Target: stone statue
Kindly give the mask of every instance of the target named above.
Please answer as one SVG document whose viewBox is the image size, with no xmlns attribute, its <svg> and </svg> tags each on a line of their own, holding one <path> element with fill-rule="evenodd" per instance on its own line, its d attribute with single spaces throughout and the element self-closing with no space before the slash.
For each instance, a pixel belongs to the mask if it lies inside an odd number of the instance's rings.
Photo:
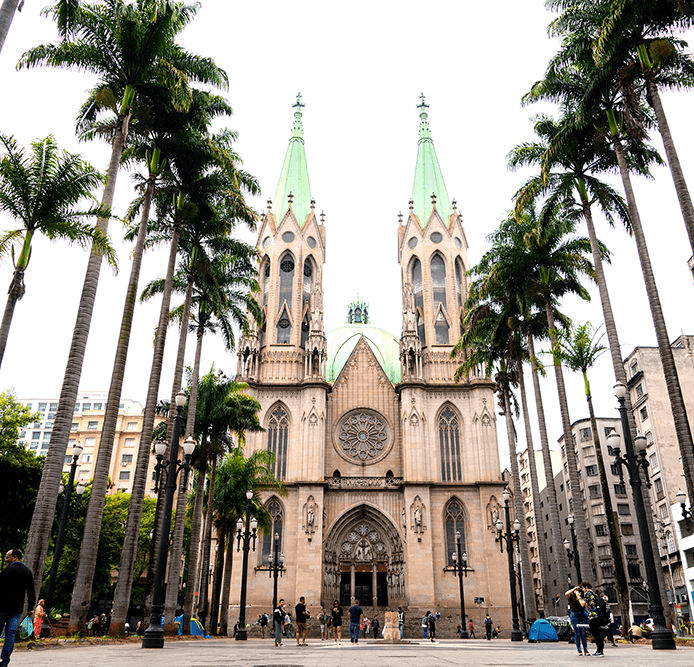
<svg viewBox="0 0 694 667">
<path fill-rule="evenodd" d="M 416 330 L 415 307 L 415 300 L 412 285 L 409 281 L 404 283 L 403 292 L 403 331 L 408 332 L 412 332 Z"/>
<path fill-rule="evenodd" d="M 313 527 L 314 523 L 314 509 L 312 505 L 308 507 L 307 514 L 307 527 Z"/>
<path fill-rule="evenodd" d="M 414 510 L 414 518 L 415 526 L 417 530 L 421 528 L 422 521 L 422 517 L 421 506 L 417 505 Z"/>
<path fill-rule="evenodd" d="M 371 545 L 366 541 L 362 540 L 358 545 L 355 551 L 355 559 L 357 560 L 364 561 L 373 559 L 373 553 Z"/>
<path fill-rule="evenodd" d="M 318 284 L 313 287 L 311 302 L 311 331 L 323 331 L 323 293 Z"/>
</svg>

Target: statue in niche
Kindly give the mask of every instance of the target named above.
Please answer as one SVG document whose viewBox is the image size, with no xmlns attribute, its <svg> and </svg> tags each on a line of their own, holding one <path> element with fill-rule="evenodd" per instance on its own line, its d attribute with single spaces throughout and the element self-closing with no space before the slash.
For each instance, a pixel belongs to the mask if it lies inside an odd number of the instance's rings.
<svg viewBox="0 0 694 667">
<path fill-rule="evenodd" d="M 416 321 L 415 314 L 416 312 L 414 295 L 412 285 L 410 282 L 405 282 L 403 289 L 403 332 L 414 332 L 416 329 Z"/>
<path fill-rule="evenodd" d="M 305 519 L 303 527 L 309 541 L 311 541 L 312 537 L 316 530 L 316 513 L 319 509 L 313 496 L 311 494 L 304 505 L 303 512 Z"/>
<path fill-rule="evenodd" d="M 488 524 L 488 529 L 492 530 L 496 530 L 496 523 L 500 516 L 500 510 L 498 502 L 495 496 L 492 496 L 487 506 Z"/>
<path fill-rule="evenodd" d="M 355 559 L 359 561 L 364 561 L 373 560 L 373 551 L 371 546 L 369 542 L 365 540 L 360 541 L 355 550 Z"/>
<path fill-rule="evenodd" d="M 323 331 L 323 292 L 317 283 L 312 290 L 311 305 L 311 331 Z"/>
<path fill-rule="evenodd" d="M 425 528 L 423 518 L 425 507 L 422 502 L 420 497 L 416 495 L 414 501 L 411 506 L 412 524 L 412 529 L 417 536 L 419 542 L 421 542 L 421 538 Z"/>
</svg>

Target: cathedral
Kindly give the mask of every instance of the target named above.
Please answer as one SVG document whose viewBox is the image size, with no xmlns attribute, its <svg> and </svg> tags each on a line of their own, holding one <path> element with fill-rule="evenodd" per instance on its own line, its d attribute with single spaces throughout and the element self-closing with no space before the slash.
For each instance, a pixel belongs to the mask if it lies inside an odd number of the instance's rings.
<svg viewBox="0 0 694 667">
<path fill-rule="evenodd" d="M 261 420 L 266 432 L 247 435 L 247 451 L 267 449 L 275 454 L 274 473 L 288 488 L 286 498 L 266 491 L 262 496 L 274 524 L 271 533 L 260 535 L 248 567 L 247 621 L 272 608 L 272 581 L 267 570 L 274 534 L 278 534 L 286 568 L 278 593 L 292 606 L 302 595 L 313 612 L 338 600 L 346 607 L 358 599 L 369 616 L 402 607 L 406 612 L 409 631 L 427 610 L 441 613 L 453 630 L 460 621 L 460 592 L 453 566 L 457 532 L 470 569 L 464 579 L 466 615 L 476 622 L 489 611 L 502 628 L 511 628 L 510 598 L 506 553 L 501 554 L 494 526 L 505 484 L 501 480 L 492 382 L 476 372 L 456 383 L 453 378 L 462 358 L 451 359 L 451 352 L 460 335 L 462 310 L 468 287 L 466 236 L 455 200 L 449 199 L 429 129 L 427 106 L 422 95 L 414 184 L 407 218 L 394 225 L 401 271 L 402 330 L 399 336 L 379 328 L 367 304 L 358 298 L 345 307 L 346 324 L 332 331 L 324 332 L 322 276 L 329 234 L 322 216 L 317 216 L 309 182 L 299 95 L 290 140 L 274 199 L 270 201 L 259 228 L 261 322 L 239 344 L 238 376 L 262 405 Z M 237 558 L 232 581 L 230 619 L 238 617 L 241 565 Z"/>
</svg>

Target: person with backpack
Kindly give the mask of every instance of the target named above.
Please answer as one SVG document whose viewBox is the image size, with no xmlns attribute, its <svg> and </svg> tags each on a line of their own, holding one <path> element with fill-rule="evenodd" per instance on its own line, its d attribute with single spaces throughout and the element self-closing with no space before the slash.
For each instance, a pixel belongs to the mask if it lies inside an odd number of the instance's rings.
<svg viewBox="0 0 694 667">
<path fill-rule="evenodd" d="M 573 628 L 575 644 L 579 655 L 589 656 L 587 642 L 587 632 L 588 618 L 584 607 L 580 600 L 582 593 L 578 585 L 565 593 L 569 607 L 569 616 L 571 624 Z"/>
<path fill-rule="evenodd" d="M 282 639 L 285 613 L 284 608 L 284 599 L 280 599 L 277 608 L 273 610 L 273 634 L 275 646 L 283 646 Z"/>
<path fill-rule="evenodd" d="M 486 637 L 487 640 L 491 641 L 492 637 L 493 621 L 488 612 L 483 621 L 485 627 Z"/>
<path fill-rule="evenodd" d="M 588 616 L 589 627 L 595 641 L 596 647 L 596 651 L 593 655 L 599 657 L 603 657 L 605 631 L 605 627 L 609 621 L 609 613 L 607 609 L 607 605 L 602 596 L 596 594 L 588 582 L 584 581 L 580 585 L 580 595 L 579 600 L 586 611 Z"/>
</svg>

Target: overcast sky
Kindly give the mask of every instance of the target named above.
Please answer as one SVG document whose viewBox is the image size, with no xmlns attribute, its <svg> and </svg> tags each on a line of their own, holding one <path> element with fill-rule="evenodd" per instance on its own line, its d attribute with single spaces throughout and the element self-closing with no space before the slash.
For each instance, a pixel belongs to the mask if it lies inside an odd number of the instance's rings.
<svg viewBox="0 0 694 667">
<path fill-rule="evenodd" d="M 431 130 L 448 191 L 463 215 L 471 266 L 487 248 L 486 238 L 511 206 L 512 196 L 530 172 L 511 173 L 506 169 L 506 155 L 516 144 L 533 139 L 531 117 L 550 106 L 520 108 L 520 98 L 540 76 L 557 46 L 545 33 L 551 17 L 541 0 L 502 0 L 494 3 L 452 2 L 361 2 L 350 3 L 204 0 L 198 16 L 180 39 L 188 50 L 211 57 L 230 74 L 229 99 L 235 113 L 225 124 L 240 133 L 237 148 L 247 170 L 259 179 L 263 194 L 253 203 L 259 212 L 274 194 L 291 129 L 295 93 L 302 92 L 305 143 L 312 191 L 318 211 L 326 211 L 327 255 L 324 277 L 326 331 L 344 323 L 347 303 L 358 291 L 370 304 L 373 323 L 398 336 L 401 330 L 400 270 L 397 261 L 397 213 L 408 211 L 417 147 L 419 94 L 426 93 Z M 0 377 L 0 389 L 14 387 L 20 397 L 59 396 L 87 259 L 86 251 L 36 238 L 26 277 L 26 296 L 17 306 Z M 55 25 L 39 13 L 48 0 L 27 0 L 22 13 L 16 16 L 0 57 L 0 131 L 14 135 L 21 146 L 52 133 L 65 149 L 80 152 L 105 171 L 110 149 L 102 143 L 79 144 L 74 135 L 74 119 L 93 78 L 86 74 L 53 70 L 16 71 L 14 66 L 25 49 L 55 39 Z M 692 306 L 693 284 L 686 263 L 691 254 L 669 171 L 659 168 L 654 181 L 636 180 L 635 187 L 671 339 L 694 331 Z M 611 230 L 598 218 L 598 234 L 615 255 L 607 273 L 624 356 L 638 345 L 655 345 L 655 337 L 634 243 L 622 230 Z M 82 390 L 108 390 L 129 267 L 130 246 L 122 244 L 122 226 L 115 220 L 109 230 L 119 249 L 120 275 L 103 266 L 81 385 Z M 159 302 L 138 307 L 122 396 L 144 401 L 151 362 L 152 340 Z M 664 94 L 664 103 L 686 175 L 694 189 L 694 164 L 691 127 L 692 93 Z M 616 416 L 609 356 L 605 355 L 591 378 L 597 416 Z M 543 382 L 550 438 L 554 444 L 562 432 L 552 372 Z M 203 371 L 214 363 L 228 373 L 235 373 L 236 356 L 227 354 L 219 341 L 205 339 Z M 563 308 L 576 323 L 603 321 L 595 289 L 591 304 L 567 301 Z M 572 422 L 587 416 L 581 379 L 567 376 Z M 170 329 L 160 396 L 170 396 L 177 332 Z M 164 274 L 165 252 L 148 253 L 143 264 L 141 285 Z M 133 194 L 129 175 L 120 173 L 114 210 L 121 215 Z M 502 465 L 507 465 L 508 452 L 503 419 L 497 421 Z M 13 267 L 8 262 L 0 266 L 0 284 L 9 284 Z M 13 221 L 4 217 L 0 229 L 12 228 Z M 520 448 L 524 449 L 523 427 L 519 424 Z M 193 340 L 185 363 L 192 364 Z M 658 134 L 653 145 L 663 150 Z"/>
</svg>

